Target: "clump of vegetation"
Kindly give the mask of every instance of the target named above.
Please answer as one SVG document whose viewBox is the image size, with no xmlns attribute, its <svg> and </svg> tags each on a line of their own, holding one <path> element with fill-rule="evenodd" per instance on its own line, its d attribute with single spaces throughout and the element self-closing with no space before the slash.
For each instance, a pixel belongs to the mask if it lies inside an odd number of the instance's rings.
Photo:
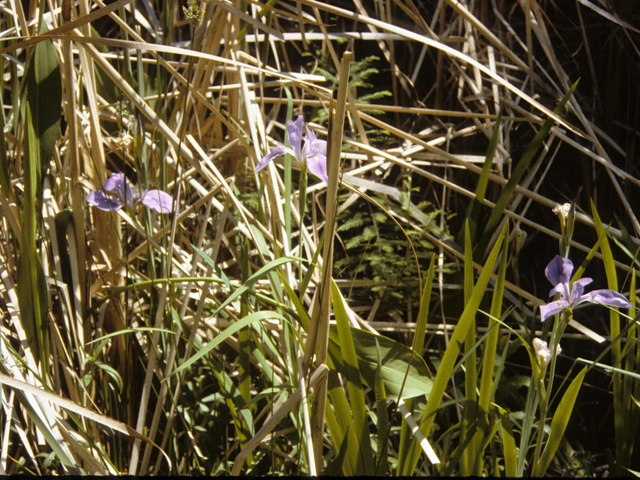
<svg viewBox="0 0 640 480">
<path fill-rule="evenodd" d="M 0 474 L 174 475 L 520 476 L 625 475 L 640 470 L 638 286 L 640 227 L 632 198 L 638 198 L 639 68 L 638 14 L 633 2 L 575 2 L 561 9 L 552 2 L 427 2 L 177 2 L 48 2 L 3 2 L 0 18 L 0 363 Z"/>
<path fill-rule="evenodd" d="M 411 193 L 407 191 L 410 183 L 404 180 L 405 190 L 399 192 L 400 203 L 381 195 L 372 195 L 378 206 L 361 199 L 339 213 L 337 220 L 341 248 L 337 248 L 334 266 L 337 277 L 355 280 L 369 280 L 375 283 L 371 286 L 357 288 L 349 292 L 349 297 L 359 304 L 370 302 L 376 298 L 381 298 L 381 313 L 388 313 L 397 309 L 406 309 L 409 301 L 417 308 L 420 297 L 419 273 L 427 270 L 435 249 L 434 245 L 427 239 L 427 234 L 443 240 L 450 237 L 438 225 L 442 214 L 448 220 L 451 216 L 435 208 L 429 201 L 423 201 L 415 205 L 411 203 Z M 351 194 L 343 194 L 340 199 L 343 204 Z M 443 271 L 450 272 L 450 265 L 446 264 Z"/>
<path fill-rule="evenodd" d="M 381 89 L 374 83 L 379 70 L 372 65 L 380 61 L 379 57 L 371 55 L 359 61 L 355 61 L 350 65 L 349 78 L 349 89 L 357 93 L 355 97 L 355 103 L 368 104 L 391 96 L 391 92 L 386 89 Z M 328 83 L 328 89 L 336 90 L 339 82 L 336 76 L 336 68 L 328 52 L 323 53 L 315 48 L 314 61 L 308 64 L 312 73 L 324 76 Z M 362 122 L 368 139 L 372 144 L 394 142 L 389 132 L 383 129 L 376 128 L 367 122 Z M 328 120 L 328 112 L 326 108 L 318 108 L 312 117 L 312 121 L 321 124 L 326 124 Z M 385 112 L 375 108 L 365 108 L 360 111 L 375 115 L 379 115 Z M 369 93 L 359 94 L 358 89 L 371 90 Z M 307 51 L 304 56 L 312 56 Z"/>
</svg>

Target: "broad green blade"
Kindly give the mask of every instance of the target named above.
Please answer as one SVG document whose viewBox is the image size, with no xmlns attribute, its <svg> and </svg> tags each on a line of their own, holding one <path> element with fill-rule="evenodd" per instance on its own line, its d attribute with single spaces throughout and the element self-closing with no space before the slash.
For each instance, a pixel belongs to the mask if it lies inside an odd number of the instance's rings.
<svg viewBox="0 0 640 480">
<path fill-rule="evenodd" d="M 373 457 L 367 421 L 367 409 L 359 369 L 359 360 L 356 350 L 352 329 L 349 324 L 349 320 L 343 297 L 335 282 L 331 279 L 331 292 L 337 330 L 344 369 L 341 373 L 347 381 L 347 388 L 357 442 L 348 447 L 358 449 L 357 475 L 373 475 Z"/>
<path fill-rule="evenodd" d="M 435 271 L 434 270 L 436 255 L 433 255 L 431 259 L 426 281 L 422 295 L 420 304 L 420 308 L 416 325 L 413 342 L 413 349 L 416 354 L 421 355 L 423 350 L 429 311 L 430 307 L 430 301 Z"/>
<path fill-rule="evenodd" d="M 37 362 L 41 362 L 41 368 L 43 379 L 47 376 L 48 368 L 49 338 L 48 317 L 49 303 L 48 288 L 41 262 L 36 250 L 36 232 L 37 214 L 35 205 L 38 178 L 39 158 L 38 142 L 34 131 L 30 109 L 27 104 L 26 113 L 26 136 L 24 157 L 24 199 L 22 217 L 22 229 L 21 250 L 18 258 L 17 271 L 17 292 L 22 324 L 26 334 L 28 343 Z"/>
<path fill-rule="evenodd" d="M 536 466 L 533 475 L 535 477 L 543 477 L 556 453 L 558 447 L 564 434 L 585 375 L 588 367 L 584 367 L 572 382 L 563 396 L 556 410 L 551 423 L 551 429 L 548 440 L 540 460 Z"/>
<path fill-rule="evenodd" d="M 378 343 L 382 357 L 382 366 L 381 373 L 385 388 L 388 397 L 397 399 L 400 395 L 405 376 L 409 370 L 407 380 L 402 391 L 401 398 L 407 399 L 423 395 L 429 396 L 433 383 L 426 364 L 421 355 L 412 355 L 411 349 L 391 339 L 362 330 L 350 327 L 352 337 L 354 341 L 357 360 L 357 366 L 364 382 L 369 388 L 375 389 L 377 361 L 377 353 L 376 342 Z M 337 370 L 342 373 L 347 370 L 343 359 L 344 349 L 335 327 L 331 325 L 330 334 L 330 350 L 330 355 Z"/>
<path fill-rule="evenodd" d="M 481 440 L 474 435 L 476 430 L 477 402 L 477 380 L 476 335 L 475 318 L 472 318 L 465 337 L 465 404 L 463 420 L 461 425 L 460 440 L 461 445 L 468 441 L 468 446 L 463 450 L 460 459 L 460 472 L 462 476 L 479 475 L 475 470 L 478 447 L 476 440 Z M 464 287 L 464 304 L 468 304 L 473 293 L 474 279 L 473 257 L 469 224 L 467 220 L 465 227 Z"/>
<path fill-rule="evenodd" d="M 508 412 L 498 406 L 496 406 L 499 412 L 501 419 L 501 434 L 502 439 L 503 455 L 505 466 L 505 476 L 508 478 L 512 478 L 516 476 L 517 470 L 517 462 L 518 460 L 516 444 L 513 432 L 512 423 Z"/>
<path fill-rule="evenodd" d="M 34 123 L 34 131 L 39 143 L 40 164 L 38 173 L 40 182 L 47 170 L 54 151 L 60 128 L 62 96 L 61 77 L 57 54 L 51 39 L 36 44 L 28 60 L 26 70 L 24 88 L 22 94 L 22 105 L 29 105 Z M 46 34 L 48 30 L 46 23 L 40 18 L 38 35 Z M 26 118 L 24 109 L 21 114 Z"/>
<path fill-rule="evenodd" d="M 342 464 L 342 471 L 345 476 L 354 476 L 358 470 L 359 449 L 352 446 L 358 443 L 358 438 L 355 433 L 355 425 L 347 397 L 331 360 L 331 355 L 327 359 L 327 366 L 331 369 L 328 374 L 327 391 L 330 401 L 330 405 L 326 405 L 325 412 L 326 423 L 333 442 L 336 448 L 342 450 L 343 443 L 348 442 L 346 449 L 344 462 Z M 333 348 L 330 344 L 329 349 Z"/>
<path fill-rule="evenodd" d="M 440 406 L 444 393 L 449 382 L 460 350 L 460 346 L 465 338 L 469 327 L 474 319 L 486 289 L 492 270 L 505 237 L 506 227 L 502 231 L 487 260 L 475 286 L 469 302 L 465 307 L 443 356 L 420 424 L 420 429 L 423 434 L 428 437 L 436 412 Z M 398 475 L 411 475 L 415 469 L 420 455 L 419 447 L 414 438 L 402 471 L 398 471 Z"/>
<path fill-rule="evenodd" d="M 382 374 L 382 354 L 376 341 L 378 349 L 378 363 L 376 367 L 376 384 L 375 388 L 376 404 L 376 411 L 378 423 L 377 426 L 377 452 L 375 462 L 376 467 L 375 476 L 386 476 L 388 471 L 388 454 L 390 426 L 387 410 L 386 394 Z"/>
<path fill-rule="evenodd" d="M 424 289 L 421 297 L 420 308 L 416 325 L 413 342 L 413 347 L 414 355 L 421 355 L 424 347 L 424 343 L 430 305 L 430 300 L 434 276 L 434 269 L 436 256 L 434 255 L 431 260 Z M 406 452 L 409 447 L 412 436 L 408 426 L 406 422 L 402 422 L 398 458 L 398 471 L 402 470 L 402 466 L 406 458 Z M 414 400 L 410 399 L 406 399 L 405 403 L 409 411 L 413 413 Z"/>
<path fill-rule="evenodd" d="M 479 408 L 481 412 L 488 413 L 490 402 L 494 400 L 490 397 L 494 380 L 493 375 L 498 342 L 499 332 L 499 328 L 494 328 L 489 335 L 485 344 L 479 400 Z M 495 318 L 500 318 L 502 310 L 502 303 L 507 265 L 508 251 L 508 243 L 505 243 L 505 247 L 502 253 L 502 257 L 499 271 L 497 281 L 495 285 L 492 301 L 488 326 L 490 330 L 496 322 Z"/>
<path fill-rule="evenodd" d="M 624 409 L 624 395 L 622 378 L 620 372 L 614 372 L 612 378 L 615 436 L 619 467 L 627 467 L 631 459 L 630 453 L 633 448 L 633 443 L 628 443 L 626 429 L 629 424 L 629 411 Z M 617 275 L 612 251 L 603 225 L 596 210 L 595 204 L 591 200 L 591 208 L 596 230 L 601 241 L 600 245 L 609 289 L 618 292 Z M 610 308 L 610 334 L 612 339 L 619 337 L 621 328 L 619 312 L 614 308 Z M 612 366 L 619 367 L 621 350 L 620 341 L 611 344 L 611 352 Z"/>
</svg>

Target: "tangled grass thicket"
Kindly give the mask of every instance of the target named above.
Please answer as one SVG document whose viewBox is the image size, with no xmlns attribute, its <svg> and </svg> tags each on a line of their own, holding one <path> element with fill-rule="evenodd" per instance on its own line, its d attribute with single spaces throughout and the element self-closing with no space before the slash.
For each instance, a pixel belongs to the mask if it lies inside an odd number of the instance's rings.
<svg viewBox="0 0 640 480">
<path fill-rule="evenodd" d="M 540 306 L 549 304 L 545 267 L 558 252 L 578 265 L 573 281 L 590 271 L 597 288 L 613 291 L 634 306 L 640 241 L 638 143 L 639 16 L 632 2 L 501 0 L 205 1 L 46 0 L 0 3 L 0 71 L 2 75 L 0 157 L 0 261 L 2 325 L 0 332 L 0 474 L 358 474 L 519 476 L 558 473 L 577 476 L 640 470 L 637 452 L 640 388 L 635 309 L 592 309 L 593 321 L 568 307 L 540 323 Z M 287 121 L 303 116 L 306 132 L 326 141 L 327 182 L 307 175 L 306 161 L 282 154 L 256 173 L 256 164 L 280 142 L 288 146 Z M 598 424 L 588 402 L 605 402 L 610 411 Z M 120 189 L 102 187 L 112 174 L 119 174 Z"/>
</svg>

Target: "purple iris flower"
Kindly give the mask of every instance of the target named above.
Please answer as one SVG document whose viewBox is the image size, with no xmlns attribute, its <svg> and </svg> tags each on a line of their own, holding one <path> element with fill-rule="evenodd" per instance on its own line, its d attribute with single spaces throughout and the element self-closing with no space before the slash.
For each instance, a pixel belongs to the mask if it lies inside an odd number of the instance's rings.
<svg viewBox="0 0 640 480">
<path fill-rule="evenodd" d="M 540 306 L 541 321 L 545 321 L 549 317 L 561 312 L 566 308 L 573 309 L 582 303 L 587 302 L 624 308 L 633 308 L 630 302 L 621 294 L 611 290 L 605 289 L 592 291 L 584 294 L 584 287 L 592 282 L 592 278 L 582 278 L 576 281 L 570 286 L 569 282 L 575 265 L 569 260 L 557 255 L 548 265 L 545 270 L 545 274 L 547 278 L 555 287 L 550 291 L 549 296 L 553 296 L 558 291 L 561 295 L 561 299 Z"/>
<path fill-rule="evenodd" d="M 123 173 L 115 173 L 102 184 L 102 190 L 98 189 L 92 191 L 87 194 L 86 199 L 88 203 L 103 211 L 113 211 L 118 210 L 124 206 L 126 200 L 127 208 L 133 208 L 135 204 L 139 201 L 147 207 L 159 213 L 171 213 L 174 209 L 174 203 L 170 194 L 160 190 L 145 190 L 141 196 L 134 192 L 130 182 Z"/>
<path fill-rule="evenodd" d="M 288 153 L 294 156 L 294 157 L 301 166 L 306 165 L 308 171 L 318 177 L 326 184 L 328 184 L 327 168 L 326 163 L 326 141 L 317 139 L 313 131 L 308 128 L 304 140 L 304 146 L 302 145 L 303 139 L 303 119 L 300 115 L 295 122 L 289 120 L 287 124 L 287 130 L 289 141 L 291 148 L 285 147 L 282 143 L 278 142 L 276 147 L 261 159 L 255 170 L 256 173 L 266 166 L 271 160 L 278 156 Z"/>
</svg>

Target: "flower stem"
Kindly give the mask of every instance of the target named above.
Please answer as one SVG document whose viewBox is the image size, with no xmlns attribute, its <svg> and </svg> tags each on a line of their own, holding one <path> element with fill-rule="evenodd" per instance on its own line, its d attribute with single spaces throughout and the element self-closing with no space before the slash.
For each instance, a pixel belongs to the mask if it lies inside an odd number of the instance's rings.
<svg viewBox="0 0 640 480">
<path fill-rule="evenodd" d="M 299 205 L 300 219 L 299 242 L 299 255 L 302 259 L 303 245 L 303 237 L 304 219 L 306 207 L 307 176 L 306 164 L 300 164 L 301 171 L 299 185 Z M 302 264 L 300 263 L 299 270 L 299 284 L 302 284 L 303 274 Z"/>
</svg>

